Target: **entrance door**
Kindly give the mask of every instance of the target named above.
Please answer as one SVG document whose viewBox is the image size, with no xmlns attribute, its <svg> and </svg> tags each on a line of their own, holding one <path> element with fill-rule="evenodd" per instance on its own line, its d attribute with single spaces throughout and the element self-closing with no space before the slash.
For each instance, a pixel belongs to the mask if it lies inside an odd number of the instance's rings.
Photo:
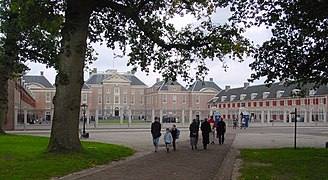
<svg viewBox="0 0 328 180">
<path fill-rule="evenodd" d="M 115 112 L 115 116 L 119 116 L 119 108 L 117 107 L 116 106 L 114 110 L 115 110 L 114 114 Z"/>
</svg>

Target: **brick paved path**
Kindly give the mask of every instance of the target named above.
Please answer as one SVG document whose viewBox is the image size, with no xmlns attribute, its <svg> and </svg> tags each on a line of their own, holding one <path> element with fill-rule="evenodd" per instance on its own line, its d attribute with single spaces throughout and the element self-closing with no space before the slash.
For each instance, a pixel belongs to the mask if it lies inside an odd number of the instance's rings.
<svg viewBox="0 0 328 180">
<path fill-rule="evenodd" d="M 99 180 L 104 179 L 118 179 L 129 180 L 134 179 L 138 180 L 163 179 L 175 179 L 184 180 L 182 179 L 190 180 L 195 179 L 199 180 L 218 179 L 231 179 L 231 176 L 233 164 L 229 164 L 229 167 L 222 167 L 226 165 L 227 158 L 225 159 L 231 147 L 231 145 L 235 137 L 235 134 L 226 134 L 225 144 L 221 145 L 217 143 L 213 145 L 209 144 L 207 151 L 202 148 L 201 137 L 199 140 L 197 150 L 192 150 L 189 141 L 185 141 L 177 143 L 177 150 L 166 153 L 164 146 L 160 148 L 159 153 L 151 152 L 140 157 L 133 157 L 121 162 L 115 162 L 107 165 L 73 174 L 60 178 L 61 179 L 95 179 Z"/>
</svg>

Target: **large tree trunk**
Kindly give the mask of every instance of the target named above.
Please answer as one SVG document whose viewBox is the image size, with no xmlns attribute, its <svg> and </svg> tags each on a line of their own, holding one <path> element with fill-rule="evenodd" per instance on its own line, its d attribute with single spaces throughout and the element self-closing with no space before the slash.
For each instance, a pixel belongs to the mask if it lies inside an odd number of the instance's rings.
<svg viewBox="0 0 328 180">
<path fill-rule="evenodd" d="M 0 134 L 5 134 L 5 132 L 4 125 L 7 112 L 8 106 L 8 79 L 3 76 L 1 76 L 0 79 Z"/>
<path fill-rule="evenodd" d="M 58 68 L 58 73 L 56 77 L 56 94 L 54 98 L 54 114 L 50 140 L 48 147 L 48 152 L 63 152 L 67 153 L 72 152 L 79 152 L 83 150 L 78 134 L 79 124 L 79 118 L 81 94 L 81 89 L 84 82 L 83 75 L 88 27 L 89 19 L 91 12 L 91 1 L 87 0 L 67 0 L 67 9 L 65 13 L 65 23 L 61 33 L 62 33 L 62 48 L 59 59 Z"/>
</svg>

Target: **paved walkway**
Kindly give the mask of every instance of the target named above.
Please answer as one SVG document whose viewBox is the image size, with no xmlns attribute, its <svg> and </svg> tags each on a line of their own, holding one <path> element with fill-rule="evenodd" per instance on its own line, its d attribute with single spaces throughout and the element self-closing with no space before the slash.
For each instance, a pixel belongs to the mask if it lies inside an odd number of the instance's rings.
<svg viewBox="0 0 328 180">
<path fill-rule="evenodd" d="M 188 140 L 177 143 L 177 150 L 166 153 L 164 145 L 160 149 L 158 153 L 152 152 L 142 156 L 141 157 L 137 155 L 131 157 L 126 160 L 112 163 L 108 165 L 76 173 L 60 178 L 61 179 L 119 179 L 127 179 L 131 180 L 136 179 L 140 180 L 141 179 L 145 180 L 150 179 L 189 179 L 205 180 L 212 179 L 231 179 L 233 169 L 228 167 L 233 167 L 234 160 L 229 156 L 231 153 L 230 149 L 235 136 L 233 133 L 227 133 L 226 136 L 225 144 L 221 145 L 217 144 L 208 144 L 208 150 L 204 150 L 201 143 L 202 139 L 200 137 L 198 144 L 198 149 L 192 151 Z M 227 163 L 231 163 L 228 166 Z"/>
</svg>

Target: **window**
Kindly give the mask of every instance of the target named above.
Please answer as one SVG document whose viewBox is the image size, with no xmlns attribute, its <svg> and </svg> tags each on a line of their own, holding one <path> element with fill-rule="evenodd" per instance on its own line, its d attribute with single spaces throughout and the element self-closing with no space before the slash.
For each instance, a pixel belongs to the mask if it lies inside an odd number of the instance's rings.
<svg viewBox="0 0 328 180">
<path fill-rule="evenodd" d="M 323 121 L 324 119 L 324 113 L 323 109 L 318 109 L 318 119 L 319 121 Z"/>
<path fill-rule="evenodd" d="M 98 97 L 98 104 L 101 104 L 102 102 L 102 97 Z"/>
<path fill-rule="evenodd" d="M 292 101 L 292 105 L 296 105 L 296 100 L 294 98 Z"/>
<path fill-rule="evenodd" d="M 144 97 L 141 97 L 140 100 L 140 104 L 143 105 L 144 101 Z"/>
<path fill-rule="evenodd" d="M 124 89 L 123 92 L 123 94 L 127 94 L 127 89 Z"/>
<path fill-rule="evenodd" d="M 301 105 L 305 105 L 305 100 L 303 99 L 301 99 Z"/>
<path fill-rule="evenodd" d="M 131 89 L 131 94 L 135 94 L 135 89 Z"/>
<path fill-rule="evenodd" d="M 140 95 L 141 94 L 144 94 L 144 91 L 143 90 L 139 90 Z"/>
<path fill-rule="evenodd" d="M 177 89 L 177 87 L 175 85 L 172 89 L 174 90 L 172 91 L 176 91 Z"/>
<path fill-rule="evenodd" d="M 199 104 L 200 102 L 200 96 L 196 96 L 196 104 Z"/>
<path fill-rule="evenodd" d="M 324 104 L 324 98 L 319 98 L 319 104 Z"/>
<path fill-rule="evenodd" d="M 163 95 L 163 103 L 167 103 L 167 95 Z"/>
<path fill-rule="evenodd" d="M 127 104 L 127 97 L 123 97 L 123 104 Z"/>
<path fill-rule="evenodd" d="M 186 104 L 186 96 L 182 96 L 182 103 L 185 104 Z"/>
<path fill-rule="evenodd" d="M 177 96 L 175 95 L 173 95 L 173 103 L 176 103 L 177 101 Z"/>
<path fill-rule="evenodd" d="M 114 104 L 119 104 L 119 96 L 115 96 L 114 99 L 115 97 L 114 101 Z"/>
<path fill-rule="evenodd" d="M 106 93 L 109 94 L 110 93 L 110 89 L 108 89 L 110 88 L 106 89 Z"/>
<path fill-rule="evenodd" d="M 109 98 L 111 97 L 106 97 L 106 104 L 110 104 L 111 99 Z"/>
<path fill-rule="evenodd" d="M 87 94 L 82 94 L 82 101 L 83 103 L 87 103 Z"/>
<path fill-rule="evenodd" d="M 115 88 L 114 91 L 115 94 L 119 94 L 119 88 Z"/>
<path fill-rule="evenodd" d="M 135 97 L 131 97 L 131 104 L 135 104 Z"/>
<path fill-rule="evenodd" d="M 102 88 L 99 88 L 98 90 L 98 94 L 101 94 L 102 92 Z"/>
<path fill-rule="evenodd" d="M 51 96 L 51 94 L 50 93 L 46 93 L 46 97 L 45 100 L 46 102 L 50 102 Z"/>
</svg>

